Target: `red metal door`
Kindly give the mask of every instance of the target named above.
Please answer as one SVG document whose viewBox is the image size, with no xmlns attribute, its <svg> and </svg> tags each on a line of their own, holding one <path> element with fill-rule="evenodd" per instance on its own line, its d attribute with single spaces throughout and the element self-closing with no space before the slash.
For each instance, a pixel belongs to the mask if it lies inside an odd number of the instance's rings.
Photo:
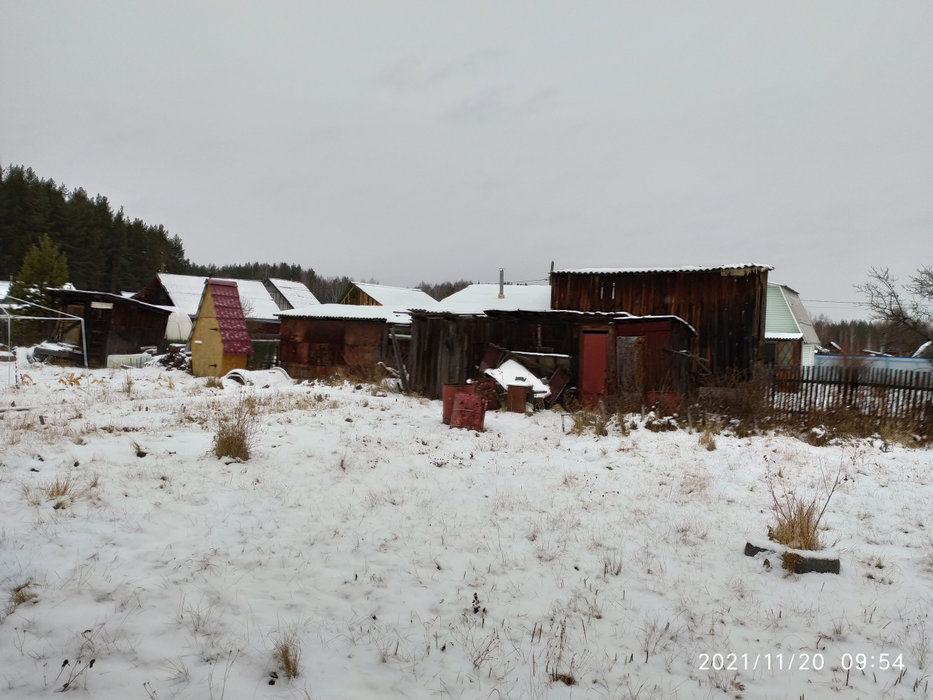
<svg viewBox="0 0 933 700">
<path fill-rule="evenodd" d="M 608 331 L 583 331 L 582 336 L 581 370 L 581 401 L 584 405 L 595 407 L 606 392 L 608 348 Z"/>
</svg>

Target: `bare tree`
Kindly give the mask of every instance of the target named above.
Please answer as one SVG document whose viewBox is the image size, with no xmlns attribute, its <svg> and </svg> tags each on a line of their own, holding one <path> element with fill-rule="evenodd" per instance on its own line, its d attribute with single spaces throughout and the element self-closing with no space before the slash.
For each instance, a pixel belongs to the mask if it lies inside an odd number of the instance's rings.
<svg viewBox="0 0 933 700">
<path fill-rule="evenodd" d="M 933 266 L 922 266 L 918 270 L 901 289 L 896 280 L 887 268 L 870 268 L 869 273 L 869 280 L 863 284 L 856 285 L 856 289 L 866 297 L 868 307 L 873 317 L 888 324 L 892 331 L 905 331 L 919 342 L 933 339 Z"/>
</svg>

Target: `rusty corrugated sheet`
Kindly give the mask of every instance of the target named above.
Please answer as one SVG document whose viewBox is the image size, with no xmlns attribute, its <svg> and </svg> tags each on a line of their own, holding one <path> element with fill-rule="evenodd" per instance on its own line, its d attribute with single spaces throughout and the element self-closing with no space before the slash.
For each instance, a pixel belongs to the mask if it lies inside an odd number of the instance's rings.
<svg viewBox="0 0 933 700">
<path fill-rule="evenodd" d="M 328 376 L 340 368 L 374 368 L 383 358 L 383 350 L 386 322 L 382 319 L 338 319 L 297 316 L 283 316 L 281 330 L 281 361 L 291 376 L 298 378 L 312 378 Z"/>
</svg>

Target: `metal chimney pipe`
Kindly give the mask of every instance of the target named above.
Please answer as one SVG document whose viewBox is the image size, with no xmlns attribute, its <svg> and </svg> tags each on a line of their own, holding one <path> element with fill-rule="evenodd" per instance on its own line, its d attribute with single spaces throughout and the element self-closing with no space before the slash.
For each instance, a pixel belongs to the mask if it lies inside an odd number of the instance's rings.
<svg viewBox="0 0 933 700">
<path fill-rule="evenodd" d="M 498 299 L 504 299 L 504 269 L 500 267 L 499 274 L 499 290 Z"/>
</svg>

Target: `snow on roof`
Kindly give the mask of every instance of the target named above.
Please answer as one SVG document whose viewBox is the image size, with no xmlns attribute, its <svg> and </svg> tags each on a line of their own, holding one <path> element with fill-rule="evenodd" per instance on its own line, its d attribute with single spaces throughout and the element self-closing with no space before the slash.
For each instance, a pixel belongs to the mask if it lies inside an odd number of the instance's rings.
<svg viewBox="0 0 933 700">
<path fill-rule="evenodd" d="M 698 335 L 696 330 L 693 326 L 680 316 L 673 314 L 645 315 L 637 316 L 626 313 L 615 315 L 614 322 L 619 323 L 630 323 L 648 320 L 653 320 L 664 319 L 676 321 L 682 324 L 695 336 Z"/>
<path fill-rule="evenodd" d="M 160 273 L 158 278 L 172 300 L 175 306 L 183 310 L 191 317 L 196 317 L 207 277 Z M 279 309 L 261 281 L 224 278 L 213 278 L 228 281 L 236 282 L 240 299 L 246 318 L 251 319 L 276 320 Z"/>
<path fill-rule="evenodd" d="M 269 278 L 269 282 L 278 290 L 293 309 L 295 309 L 320 303 L 307 286 L 300 282 L 276 278 Z"/>
<path fill-rule="evenodd" d="M 751 264 L 736 264 L 713 266 L 683 266 L 619 268 L 587 268 L 554 270 L 554 273 L 573 274 L 606 274 L 615 273 L 619 274 L 660 273 L 682 273 L 724 271 L 735 271 L 751 269 L 758 270 L 773 270 L 771 265 Z"/>
<path fill-rule="evenodd" d="M 512 310 L 543 311 L 550 310 L 551 290 L 550 285 L 519 285 L 509 284 L 503 285 L 503 297 L 499 299 L 500 285 L 493 283 L 487 284 L 473 284 L 445 298 L 437 303 L 437 309 L 457 313 L 479 313 L 486 310 Z"/>
<path fill-rule="evenodd" d="M 354 283 L 355 286 L 383 306 L 398 309 L 435 309 L 439 303 L 425 292 L 419 289 L 395 287 L 368 283 Z"/>
<path fill-rule="evenodd" d="M 803 339 L 803 333 L 777 333 L 779 332 L 771 333 L 769 332 L 764 335 L 767 340 L 799 340 Z"/>
<path fill-rule="evenodd" d="M 338 304 L 340 303 L 328 303 L 326 304 L 317 304 L 278 313 L 278 317 L 335 319 L 340 320 L 381 320 L 391 323 L 410 324 L 410 315 L 404 310 L 397 310 L 384 306 Z"/>
<path fill-rule="evenodd" d="M 119 294 L 101 291 L 76 289 L 71 285 L 46 288 L 52 294 L 61 293 L 65 296 L 95 298 L 99 300 L 111 299 L 115 302 L 122 303 L 127 303 L 141 307 L 150 308 L 170 314 L 173 308 L 154 304 Z"/>
</svg>

